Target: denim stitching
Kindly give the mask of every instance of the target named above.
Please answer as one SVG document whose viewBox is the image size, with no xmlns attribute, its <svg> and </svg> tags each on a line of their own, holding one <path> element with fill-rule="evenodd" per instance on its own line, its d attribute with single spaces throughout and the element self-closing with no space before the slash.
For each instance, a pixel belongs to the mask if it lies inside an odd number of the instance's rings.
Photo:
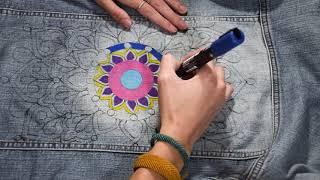
<svg viewBox="0 0 320 180">
<path fill-rule="evenodd" d="M 0 141 L 0 149 L 27 150 L 58 150 L 83 151 L 106 152 L 112 152 L 116 151 L 119 152 L 123 152 L 137 154 L 143 153 L 149 150 L 151 148 L 148 146 L 130 146 L 124 145 L 92 144 L 86 144 L 64 143 L 54 143 L 30 142 L 26 142 L 4 141 Z M 205 152 L 207 151 L 200 152 L 198 151 L 192 152 L 191 157 L 196 158 L 201 158 L 214 159 L 218 158 L 229 159 L 251 159 L 259 157 L 264 154 L 267 150 L 256 151 L 252 152 L 246 152 L 227 150 L 223 152 L 215 151 Z"/>
<path fill-rule="evenodd" d="M 86 14 L 67 13 L 57 12 L 35 11 L 28 11 L 15 9 L 7 8 L 0 8 L 0 14 L 5 15 L 27 16 L 39 16 L 57 18 L 75 19 L 86 20 L 101 20 L 114 21 L 111 17 L 106 15 Z M 258 20 L 258 16 L 217 16 L 203 17 L 193 16 L 190 16 L 186 17 L 182 17 L 185 21 L 192 20 L 197 21 L 197 22 L 202 20 L 205 21 L 220 21 L 241 22 L 257 22 Z M 135 16 L 134 15 L 133 20 L 138 21 L 142 21 L 146 20 L 143 17 L 139 16 Z"/>
<path fill-rule="evenodd" d="M 267 150 L 265 155 L 260 158 L 257 163 L 253 168 L 252 172 L 248 175 L 247 179 L 258 179 L 261 175 L 266 158 L 271 150 L 271 147 L 278 133 L 278 129 L 280 118 L 280 103 L 279 78 L 277 62 L 275 55 L 275 52 L 270 32 L 270 28 L 268 14 L 269 9 L 268 8 L 270 1 L 266 0 L 259 0 L 260 6 L 260 14 L 261 26 L 265 40 L 266 46 L 269 53 L 270 63 L 271 63 L 272 89 L 273 111 L 274 118 L 273 121 L 273 140 L 269 150 L 268 151 Z"/>
<path fill-rule="evenodd" d="M 257 175 L 258 175 L 264 163 L 265 157 L 265 155 L 262 156 L 258 159 L 256 163 L 252 169 L 252 170 L 248 176 L 245 178 L 249 180 L 250 178 L 250 180 L 253 179 L 258 179 Z"/>
</svg>

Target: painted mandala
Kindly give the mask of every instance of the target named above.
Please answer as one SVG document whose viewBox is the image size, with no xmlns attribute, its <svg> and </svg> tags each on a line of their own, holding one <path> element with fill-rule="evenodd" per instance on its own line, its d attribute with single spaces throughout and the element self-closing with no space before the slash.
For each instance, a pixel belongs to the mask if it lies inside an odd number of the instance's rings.
<svg viewBox="0 0 320 180">
<path fill-rule="evenodd" d="M 145 110 L 153 108 L 154 104 L 154 101 L 157 101 L 158 95 L 157 82 L 161 57 L 161 54 L 152 48 L 142 44 L 134 43 L 123 43 L 107 48 L 107 59 L 100 62 L 97 68 L 98 73 L 94 79 L 95 83 L 98 88 L 98 95 L 100 99 L 108 101 L 109 108 L 115 110 L 123 109 L 127 112 L 131 114 L 138 112 L 140 110 Z"/>
</svg>

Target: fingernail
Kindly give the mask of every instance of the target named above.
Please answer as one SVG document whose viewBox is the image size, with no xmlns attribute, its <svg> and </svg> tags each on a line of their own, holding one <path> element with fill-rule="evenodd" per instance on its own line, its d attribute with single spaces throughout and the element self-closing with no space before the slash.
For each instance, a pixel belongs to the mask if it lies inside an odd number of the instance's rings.
<svg viewBox="0 0 320 180">
<path fill-rule="evenodd" d="M 183 5 L 180 5 L 179 8 L 182 14 L 186 13 L 187 11 L 187 7 Z"/>
<path fill-rule="evenodd" d="M 177 28 L 175 26 L 171 25 L 168 27 L 169 32 L 173 33 L 177 32 Z"/>
<path fill-rule="evenodd" d="M 131 25 L 131 20 L 129 19 L 124 19 L 120 20 L 120 22 L 126 29 L 130 29 Z"/>
<path fill-rule="evenodd" d="M 184 30 L 188 28 L 188 24 L 184 21 L 182 19 L 178 24 L 180 28 L 180 29 Z"/>
</svg>

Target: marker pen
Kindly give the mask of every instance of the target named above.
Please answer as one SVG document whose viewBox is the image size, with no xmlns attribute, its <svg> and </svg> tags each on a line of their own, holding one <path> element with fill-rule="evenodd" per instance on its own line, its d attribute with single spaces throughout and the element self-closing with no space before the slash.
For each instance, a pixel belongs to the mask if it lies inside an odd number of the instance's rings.
<svg viewBox="0 0 320 180">
<path fill-rule="evenodd" d="M 176 73 L 180 78 L 185 79 L 187 78 L 185 77 L 190 77 L 196 69 L 199 69 L 204 65 L 210 61 L 213 60 L 229 51 L 244 42 L 245 37 L 243 32 L 237 28 L 235 28 L 228 31 L 221 36 L 215 41 L 207 48 L 197 53 L 184 61 L 180 67 L 176 72 Z"/>
</svg>

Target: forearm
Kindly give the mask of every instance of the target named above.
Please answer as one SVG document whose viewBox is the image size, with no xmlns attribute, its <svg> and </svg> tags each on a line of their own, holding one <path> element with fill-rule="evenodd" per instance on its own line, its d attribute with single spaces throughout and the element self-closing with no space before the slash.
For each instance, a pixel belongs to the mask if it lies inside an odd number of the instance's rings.
<svg viewBox="0 0 320 180">
<path fill-rule="evenodd" d="M 143 179 L 154 180 L 165 180 L 165 178 L 153 171 L 149 169 L 145 168 L 140 168 L 138 169 L 137 169 L 131 177 L 130 179 L 133 180 L 139 180 Z"/>
</svg>

